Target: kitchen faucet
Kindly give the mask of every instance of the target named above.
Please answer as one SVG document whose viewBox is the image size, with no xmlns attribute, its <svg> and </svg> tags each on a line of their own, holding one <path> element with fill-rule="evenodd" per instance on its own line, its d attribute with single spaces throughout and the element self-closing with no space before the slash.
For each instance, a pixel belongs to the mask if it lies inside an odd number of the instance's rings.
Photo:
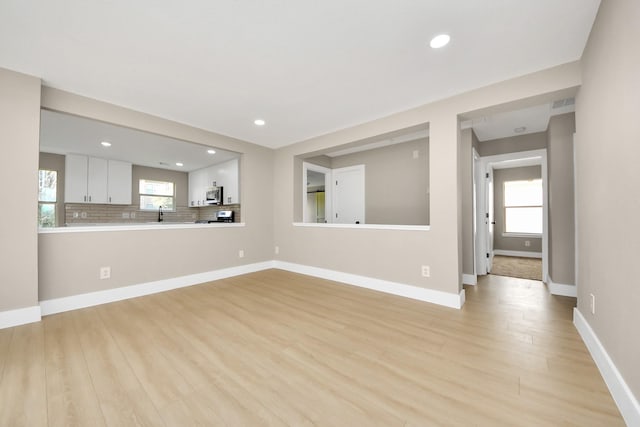
<svg viewBox="0 0 640 427">
<path fill-rule="evenodd" d="M 158 218 L 158 222 L 162 222 L 163 220 L 163 215 L 162 206 L 159 206 Z"/>
</svg>

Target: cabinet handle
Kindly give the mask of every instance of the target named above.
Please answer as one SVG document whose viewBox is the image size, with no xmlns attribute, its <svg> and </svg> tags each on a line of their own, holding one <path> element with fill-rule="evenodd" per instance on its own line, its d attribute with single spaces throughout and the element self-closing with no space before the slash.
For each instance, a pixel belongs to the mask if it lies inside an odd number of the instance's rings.
<svg viewBox="0 0 640 427">
<path fill-rule="evenodd" d="M 89 196 L 89 202 L 91 202 L 91 196 Z"/>
<path fill-rule="evenodd" d="M 109 203 L 111 203 L 111 197 L 109 197 Z"/>
<path fill-rule="evenodd" d="M 85 194 L 84 199 L 85 203 L 87 201 L 87 197 Z"/>
</svg>

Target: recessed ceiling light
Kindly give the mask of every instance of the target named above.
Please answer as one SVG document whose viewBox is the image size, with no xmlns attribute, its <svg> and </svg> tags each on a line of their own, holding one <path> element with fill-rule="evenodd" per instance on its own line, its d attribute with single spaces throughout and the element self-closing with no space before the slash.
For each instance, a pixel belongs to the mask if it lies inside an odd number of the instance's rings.
<svg viewBox="0 0 640 427">
<path fill-rule="evenodd" d="M 179 162 L 176 162 L 176 166 L 181 167 L 183 166 L 183 163 Z"/>
<path fill-rule="evenodd" d="M 111 143 L 106 141 L 102 141 L 101 144 L 102 146 L 106 147 L 110 147 L 112 144 Z"/>
<path fill-rule="evenodd" d="M 216 152 L 215 150 L 211 149 L 210 149 L 206 151 L 208 152 L 207 153 L 211 154 L 215 154 Z"/>
<path fill-rule="evenodd" d="M 520 127 L 514 128 L 514 132 L 517 133 L 521 133 L 525 131 L 526 129 L 525 125 Z"/>
<path fill-rule="evenodd" d="M 266 124 L 265 120 L 261 119 L 256 119 L 254 122 L 254 124 L 258 126 L 262 126 Z"/>
<path fill-rule="evenodd" d="M 430 47 L 436 49 L 441 48 L 448 44 L 450 40 L 450 36 L 446 34 L 442 34 L 435 36 L 430 42 Z"/>
</svg>

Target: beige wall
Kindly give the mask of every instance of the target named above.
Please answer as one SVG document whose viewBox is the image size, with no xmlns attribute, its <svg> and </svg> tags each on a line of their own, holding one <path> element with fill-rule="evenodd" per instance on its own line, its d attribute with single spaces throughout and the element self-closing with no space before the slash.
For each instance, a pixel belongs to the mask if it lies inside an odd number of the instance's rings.
<svg viewBox="0 0 640 427">
<path fill-rule="evenodd" d="M 429 225 L 429 173 L 428 169 L 429 155 L 429 148 L 428 137 L 420 140 L 364 151 L 332 158 L 330 167 L 334 169 L 356 165 L 365 165 L 365 213 L 366 223 L 375 224 Z M 413 151 L 419 151 L 418 159 L 413 158 Z"/>
<path fill-rule="evenodd" d="M 477 149 L 480 156 L 490 156 L 516 152 L 543 149 L 547 147 L 547 132 L 540 132 L 529 134 L 479 142 Z"/>
<path fill-rule="evenodd" d="M 549 244 L 549 275 L 554 283 L 575 285 L 575 250 L 574 246 L 575 234 L 573 144 L 573 135 L 575 131 L 575 113 L 569 113 L 550 118 L 548 131 L 548 196 L 549 222 L 548 226 Z"/>
<path fill-rule="evenodd" d="M 36 306 L 38 302 L 38 260 L 37 237 L 38 172 L 39 159 L 38 155 L 40 112 L 40 79 L 0 68 L 0 143 L 4 161 L 0 170 L 0 180 L 3 184 L 3 201 L 19 208 L 3 209 L 2 218 L 0 222 L 0 312 L 9 310 Z"/>
<path fill-rule="evenodd" d="M 582 58 L 583 84 L 576 99 L 576 141 L 577 205 L 578 307 L 617 367 L 636 398 L 640 398 L 640 370 L 637 365 L 640 358 L 640 295 L 636 271 L 640 249 L 640 229 L 637 225 L 640 200 L 637 189 L 640 178 L 638 159 L 640 155 L 640 95 L 640 50 L 637 45 L 640 38 L 640 3 L 636 0 L 603 0 Z M 591 293 L 596 297 L 596 313 L 591 315 L 588 298 Z"/>
<path fill-rule="evenodd" d="M 461 222 L 462 232 L 462 270 L 464 274 L 475 275 L 474 266 L 474 238 L 473 193 L 473 143 L 474 135 L 472 129 L 466 129 L 461 131 L 460 142 L 460 165 L 462 196 L 461 200 L 462 210 Z"/>
<path fill-rule="evenodd" d="M 57 154 L 40 152 L 39 157 L 39 169 L 53 170 L 57 171 L 56 206 L 56 226 L 62 226 L 65 222 L 65 208 L 64 204 L 65 188 L 65 156 Z"/>
<path fill-rule="evenodd" d="M 43 107 L 198 143 L 243 153 L 241 164 L 242 217 L 246 227 L 179 230 L 161 230 L 90 232 L 39 235 L 39 297 L 43 300 L 159 280 L 269 260 L 273 259 L 273 150 L 116 106 L 45 87 L 42 92 Z M 33 166 L 25 168 L 35 183 L 37 164 L 37 126 L 33 126 L 36 137 L 32 144 L 35 150 Z M 98 274 L 100 266 L 111 266 L 111 280 L 98 280 Z M 245 257 L 241 259 L 237 254 L 240 249 L 244 249 Z M 30 223 L 35 235 L 35 216 Z M 18 185 L 21 193 L 26 189 Z M 38 189 L 36 182 L 32 188 Z M 36 212 L 35 204 L 31 212 Z"/>
<path fill-rule="evenodd" d="M 495 222 L 494 231 L 494 249 L 514 251 L 533 252 L 542 252 L 542 238 L 526 237 L 508 237 L 502 235 L 505 230 L 504 199 L 504 181 L 511 181 L 541 179 L 541 166 L 529 166 L 527 167 L 520 167 L 494 170 L 493 178 L 494 188 L 494 218 Z M 530 241 L 530 247 L 525 246 L 526 241 Z"/>
<path fill-rule="evenodd" d="M 524 99 L 537 102 L 551 101 L 553 92 L 575 87 L 580 84 L 579 64 L 572 63 L 541 72 L 503 82 L 398 114 L 282 148 L 276 151 L 274 168 L 275 242 L 281 249 L 277 258 L 286 261 L 403 283 L 456 294 L 460 291 L 462 267 L 459 255 L 460 242 L 462 233 L 459 221 L 460 205 L 458 142 L 458 114 Z M 430 126 L 430 231 L 316 228 L 294 226 L 294 191 L 301 194 L 295 156 L 334 147 L 428 122 Z M 431 265 L 431 278 L 421 277 L 420 265 Z"/>
</svg>

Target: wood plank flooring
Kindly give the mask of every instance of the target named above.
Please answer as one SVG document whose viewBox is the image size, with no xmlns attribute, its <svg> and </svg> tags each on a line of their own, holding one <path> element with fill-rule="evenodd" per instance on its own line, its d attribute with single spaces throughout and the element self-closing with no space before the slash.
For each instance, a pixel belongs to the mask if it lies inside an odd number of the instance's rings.
<svg viewBox="0 0 640 427">
<path fill-rule="evenodd" d="M 571 322 L 575 299 L 550 296 L 540 282 L 495 276 L 483 277 L 477 287 L 467 287 L 467 302 L 461 311 L 278 270 L 269 270 L 197 286 L 46 317 L 39 323 L 0 330 L 0 426 L 187 426 L 191 425 L 274 426 L 501 426 L 611 426 L 625 425 L 594 363 Z"/>
</svg>

